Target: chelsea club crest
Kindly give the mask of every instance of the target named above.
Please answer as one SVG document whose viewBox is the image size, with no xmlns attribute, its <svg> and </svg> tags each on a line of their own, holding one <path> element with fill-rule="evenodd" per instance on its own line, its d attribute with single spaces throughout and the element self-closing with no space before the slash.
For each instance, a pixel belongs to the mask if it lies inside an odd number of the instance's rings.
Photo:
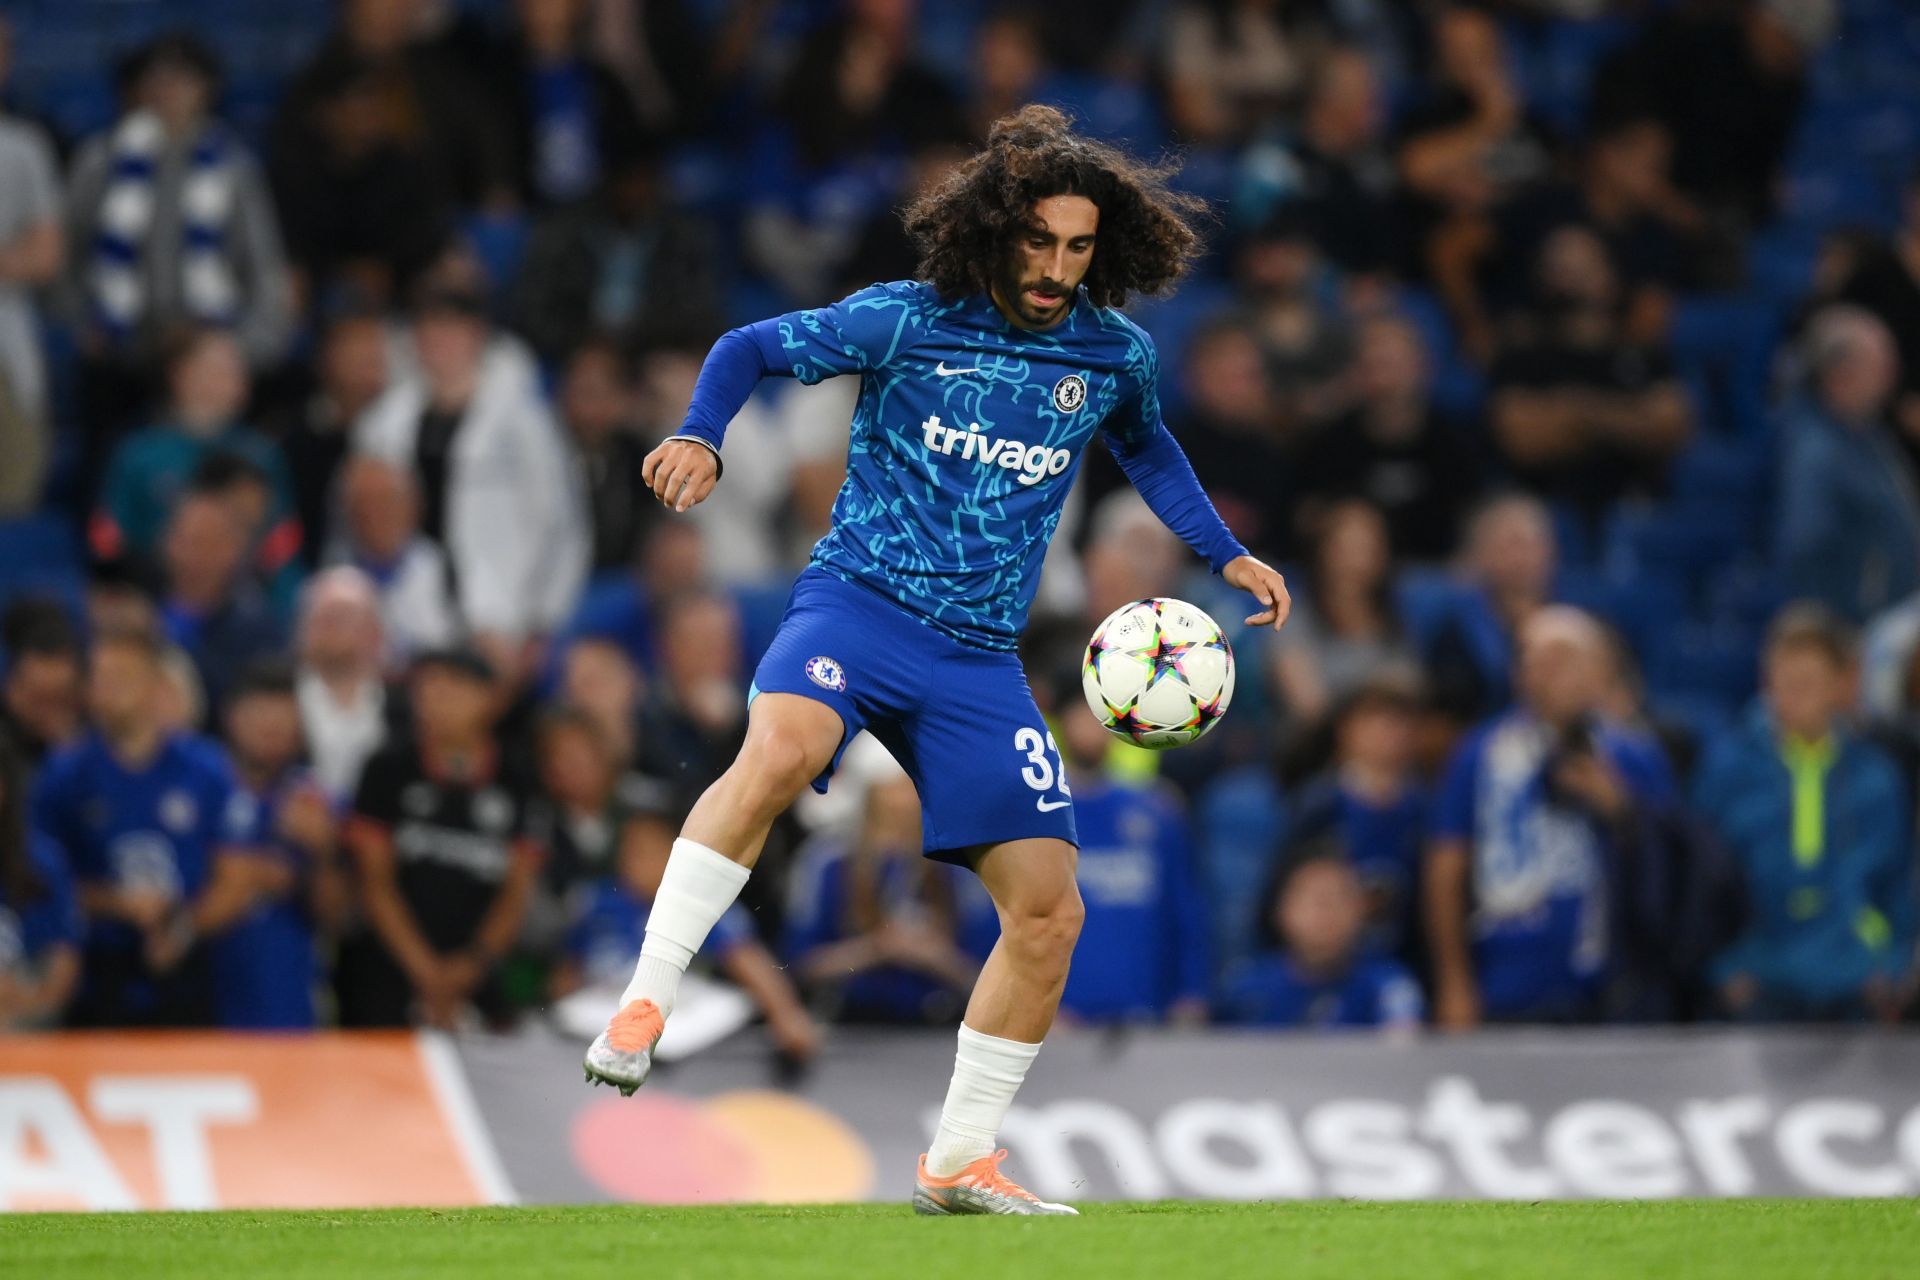
<svg viewBox="0 0 1920 1280">
<path fill-rule="evenodd" d="M 1054 386 L 1052 392 L 1052 400 L 1057 410 L 1063 413 L 1072 413 L 1082 406 L 1086 397 L 1086 382 L 1078 375 L 1070 374 L 1060 379 Z"/>
<path fill-rule="evenodd" d="M 828 656 L 816 656 L 808 661 L 805 666 L 806 673 L 813 682 L 826 689 L 834 691 L 844 691 L 846 687 L 846 679 L 844 670 L 838 662 Z"/>
</svg>

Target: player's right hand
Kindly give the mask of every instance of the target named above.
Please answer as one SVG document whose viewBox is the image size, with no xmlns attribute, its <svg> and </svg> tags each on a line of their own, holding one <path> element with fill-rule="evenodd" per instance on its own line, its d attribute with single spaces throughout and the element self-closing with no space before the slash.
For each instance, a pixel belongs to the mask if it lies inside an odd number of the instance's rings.
<svg viewBox="0 0 1920 1280">
<path fill-rule="evenodd" d="M 712 450 L 700 443 L 685 439 L 668 439 L 652 450 L 643 461 L 642 478 L 661 502 L 677 512 L 684 512 L 701 502 L 712 492 L 719 475 L 718 461 Z"/>
</svg>

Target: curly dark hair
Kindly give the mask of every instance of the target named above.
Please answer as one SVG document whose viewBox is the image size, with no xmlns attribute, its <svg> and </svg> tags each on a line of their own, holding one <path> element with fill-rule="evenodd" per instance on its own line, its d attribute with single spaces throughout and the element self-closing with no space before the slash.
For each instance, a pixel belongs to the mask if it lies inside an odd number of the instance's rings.
<svg viewBox="0 0 1920 1280">
<path fill-rule="evenodd" d="M 992 124 L 986 147 L 904 210 L 906 230 L 920 251 L 919 275 L 948 300 L 988 291 L 1012 240 L 1030 227 L 1034 203 L 1058 195 L 1081 195 L 1101 210 L 1097 247 L 1083 284 L 1095 306 L 1122 306 L 1133 293 L 1161 294 L 1173 286 L 1200 250 L 1201 238 L 1195 224 L 1209 212 L 1205 201 L 1167 187 L 1178 166 L 1138 162 L 1116 149 L 1073 134 L 1069 116 L 1053 107 L 1030 105 Z"/>
</svg>

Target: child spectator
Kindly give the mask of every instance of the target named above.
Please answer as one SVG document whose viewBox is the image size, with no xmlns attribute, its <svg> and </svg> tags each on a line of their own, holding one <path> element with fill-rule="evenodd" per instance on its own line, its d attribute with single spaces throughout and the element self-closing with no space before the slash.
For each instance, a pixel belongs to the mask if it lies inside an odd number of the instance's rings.
<svg viewBox="0 0 1920 1280">
<path fill-rule="evenodd" d="M 1419 1025 L 1425 1008 L 1418 985 L 1400 963 L 1369 951 L 1361 945 L 1365 916 L 1365 897 L 1352 867 L 1338 855 L 1317 852 L 1297 862 L 1270 899 L 1264 919 L 1271 945 L 1227 977 L 1219 1011 L 1222 1021 L 1250 1025 L 1316 1028 L 1363 1027 L 1406 1030 Z"/>
<path fill-rule="evenodd" d="M 7 734 L 29 768 L 37 768 L 50 752 L 76 739 L 83 730 L 81 649 L 77 631 L 62 607 L 43 601 L 22 601 L 8 609 L 5 624 L 6 670 L 0 686 L 0 733 Z"/>
<path fill-rule="evenodd" d="M 1421 707 L 1417 676 L 1386 670 L 1362 683 L 1347 695 L 1332 715 L 1334 755 L 1330 772 L 1298 797 L 1281 856 L 1282 869 L 1310 849 L 1336 847 L 1352 867 L 1364 893 L 1365 921 L 1363 940 L 1370 950 L 1411 961 L 1420 866 L 1429 820 L 1429 800 L 1415 773 L 1417 718 Z"/>
<path fill-rule="evenodd" d="M 1895 1019 L 1911 989 L 1917 911 L 1912 816 L 1892 762 L 1846 727 L 1855 696 L 1853 636 L 1847 628 L 1820 606 L 1796 605 L 1783 612 L 1771 628 L 1764 655 L 1764 709 L 1750 725 L 1718 745 L 1704 766 L 1697 793 L 1700 809 L 1740 866 L 1752 914 L 1744 932 L 1712 967 L 1726 1009 L 1737 1018 L 1760 1021 Z"/>
<path fill-rule="evenodd" d="M 292 667 L 271 660 L 244 671 L 230 696 L 224 717 L 227 742 L 248 819 L 234 831 L 241 848 L 258 862 L 261 891 L 253 907 L 213 944 L 213 959 L 217 1024 L 228 1029 L 285 1030 L 312 1028 L 316 1022 L 315 993 L 320 977 L 317 939 L 337 929 L 346 915 L 346 888 L 337 860 L 337 823 L 329 800 L 309 772 L 298 764 L 303 744 Z"/>
<path fill-rule="evenodd" d="M 342 1025 L 395 1028 L 413 1022 L 451 1029 L 471 1004 L 492 1024 L 505 1024 L 511 1013 L 497 970 L 519 938 L 544 853 L 527 828 L 532 788 L 506 765 L 493 735 L 499 700 L 498 678 L 483 656 L 469 649 L 428 651 L 415 659 L 409 687 L 414 736 L 389 746 L 367 762 L 355 798 L 346 838 L 359 878 L 366 931 L 342 947 L 338 974 Z"/>
<path fill-rule="evenodd" d="M 95 637 L 87 686 L 94 731 L 50 759 L 35 787 L 33 821 L 65 850 L 86 921 L 84 980 L 70 1020 L 82 1026 L 204 1026 L 213 1015 L 213 992 L 204 939 L 214 938 L 249 912 L 263 886 L 260 861 L 239 851 L 245 811 L 224 755 L 203 740 L 166 730 L 160 720 L 161 651 L 159 641 L 147 631 L 106 631 Z"/>
</svg>

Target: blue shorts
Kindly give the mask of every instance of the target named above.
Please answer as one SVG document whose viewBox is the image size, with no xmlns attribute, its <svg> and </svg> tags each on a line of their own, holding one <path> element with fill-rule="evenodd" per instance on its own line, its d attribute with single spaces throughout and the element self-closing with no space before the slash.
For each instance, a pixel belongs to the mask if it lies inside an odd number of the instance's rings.
<svg viewBox="0 0 1920 1280">
<path fill-rule="evenodd" d="M 1036 706 L 1017 654 L 971 647 L 934 629 L 881 595 L 812 567 L 797 580 L 774 639 L 755 672 L 752 695 L 777 692 L 811 698 L 837 711 L 844 731 L 832 762 L 813 786 L 823 793 L 849 742 L 862 728 L 874 734 L 912 778 L 922 806 L 923 852 L 934 859 L 966 865 L 976 847 L 1017 839 L 1050 836 L 1078 845 L 1070 795 L 1055 744 Z"/>
</svg>

